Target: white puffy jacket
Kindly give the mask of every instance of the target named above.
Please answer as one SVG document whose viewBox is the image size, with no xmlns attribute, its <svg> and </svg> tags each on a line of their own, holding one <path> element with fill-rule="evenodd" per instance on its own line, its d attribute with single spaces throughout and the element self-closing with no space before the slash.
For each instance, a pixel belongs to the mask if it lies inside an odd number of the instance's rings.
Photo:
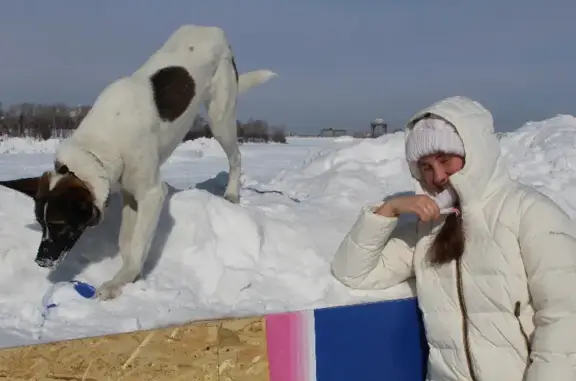
<svg viewBox="0 0 576 381">
<path fill-rule="evenodd" d="M 426 250 L 443 222 L 398 225 L 396 218 L 387 218 L 373 213 L 374 207 L 365 207 L 333 258 L 332 269 L 334 276 L 349 287 L 357 289 L 384 289 L 405 281 L 415 275 L 418 300 L 422 311 L 429 345 L 428 381 L 576 381 L 576 225 L 553 201 L 535 190 L 510 179 L 501 160 L 499 142 L 494 134 L 492 115 L 478 103 L 463 97 L 446 98 L 414 115 L 406 126 L 407 137 L 415 121 L 429 113 L 439 116 L 454 124 L 463 140 L 466 152 L 466 162 L 463 169 L 451 177 L 451 181 L 460 198 L 466 238 L 466 248 L 461 260 L 433 268 L 427 261 Z"/>
</svg>

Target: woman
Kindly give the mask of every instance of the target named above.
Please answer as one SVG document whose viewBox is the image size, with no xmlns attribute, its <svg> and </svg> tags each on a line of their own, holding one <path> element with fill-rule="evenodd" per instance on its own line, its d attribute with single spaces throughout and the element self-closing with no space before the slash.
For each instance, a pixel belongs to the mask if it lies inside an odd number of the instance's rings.
<svg viewBox="0 0 576 381">
<path fill-rule="evenodd" d="M 333 275 L 350 288 L 361 289 L 388 288 L 415 276 L 418 300 L 423 316 L 430 351 L 428 363 L 428 381 L 576 381 L 576 233 L 571 220 L 553 201 L 536 191 L 510 179 L 500 156 L 500 146 L 494 131 L 492 115 L 479 103 L 463 97 L 451 97 L 436 103 L 412 116 L 406 128 L 406 156 L 411 173 L 423 189 L 422 194 L 394 197 L 375 207 L 365 208 L 337 251 L 332 266 Z M 432 197 L 447 195 L 452 207 L 444 214 Z M 416 214 L 420 221 L 402 225 L 398 224 L 398 217 L 404 214 Z"/>
</svg>

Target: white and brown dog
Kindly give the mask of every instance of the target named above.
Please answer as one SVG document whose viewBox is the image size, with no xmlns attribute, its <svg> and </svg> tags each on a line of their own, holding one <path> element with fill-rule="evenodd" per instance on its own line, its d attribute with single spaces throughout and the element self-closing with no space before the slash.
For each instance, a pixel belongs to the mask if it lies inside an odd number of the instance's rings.
<svg viewBox="0 0 576 381">
<path fill-rule="evenodd" d="M 238 75 L 232 52 L 224 32 L 218 27 L 186 25 L 181 27 L 133 74 L 119 79 L 105 88 L 95 101 L 93 107 L 73 134 L 58 146 L 55 159 L 55 168 L 38 177 L 4 181 L 0 184 L 32 197 L 35 202 L 35 216 L 42 229 L 42 238 L 35 261 L 39 266 L 54 269 L 63 260 L 87 227 L 95 226 L 102 220 L 105 206 L 113 187 L 119 186 L 123 200 L 122 219 L 119 238 L 119 246 L 123 264 L 117 273 L 97 289 L 97 296 L 103 300 L 117 297 L 125 284 L 135 281 L 140 274 L 154 236 L 167 191 L 166 184 L 160 179 L 160 168 L 182 141 L 203 103 L 206 107 L 213 135 L 226 153 L 229 163 L 229 178 L 224 197 L 235 204 L 239 201 L 241 161 L 237 140 L 236 111 L 237 95 L 276 76 L 274 72 L 267 70 L 258 70 Z"/>
</svg>

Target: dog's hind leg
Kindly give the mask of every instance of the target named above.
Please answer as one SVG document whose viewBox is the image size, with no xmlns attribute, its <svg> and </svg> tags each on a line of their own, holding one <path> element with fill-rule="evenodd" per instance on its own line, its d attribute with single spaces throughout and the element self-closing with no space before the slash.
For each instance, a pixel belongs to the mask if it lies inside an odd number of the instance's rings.
<svg viewBox="0 0 576 381">
<path fill-rule="evenodd" d="M 241 167 L 241 156 L 237 139 L 236 106 L 237 91 L 238 87 L 234 70 L 231 61 L 223 59 L 216 71 L 209 90 L 209 97 L 205 103 L 212 133 L 225 152 L 229 162 L 229 177 L 227 186 L 223 197 L 233 203 L 239 203 L 239 198 Z"/>
</svg>

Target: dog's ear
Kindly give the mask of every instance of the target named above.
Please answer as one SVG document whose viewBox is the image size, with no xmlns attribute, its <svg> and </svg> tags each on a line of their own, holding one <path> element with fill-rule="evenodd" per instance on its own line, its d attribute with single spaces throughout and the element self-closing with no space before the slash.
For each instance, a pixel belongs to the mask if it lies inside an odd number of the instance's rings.
<svg viewBox="0 0 576 381">
<path fill-rule="evenodd" d="M 46 172 L 41 176 L 37 177 L 19 178 L 21 179 L 12 180 L 0 181 L 0 185 L 14 190 L 24 194 L 34 199 L 38 199 L 42 197 L 49 192 L 50 176 L 51 176 L 50 172 Z"/>
</svg>

